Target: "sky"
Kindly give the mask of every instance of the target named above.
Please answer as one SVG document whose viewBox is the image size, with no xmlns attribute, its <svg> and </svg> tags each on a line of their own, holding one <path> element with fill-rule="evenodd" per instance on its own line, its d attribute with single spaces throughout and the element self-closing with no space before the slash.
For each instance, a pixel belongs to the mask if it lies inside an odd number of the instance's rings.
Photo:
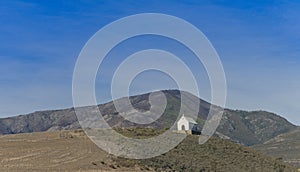
<svg viewBox="0 0 300 172">
<path fill-rule="evenodd" d="M 0 117 L 5 117 L 28 113 L 40 110 L 67 108 L 72 106 L 72 79 L 74 67 L 78 56 L 85 43 L 100 29 L 106 25 L 120 18 L 140 13 L 162 13 L 172 15 L 183 19 L 191 23 L 203 32 L 215 48 L 219 55 L 223 65 L 227 82 L 227 98 L 226 107 L 234 109 L 249 110 L 265 110 L 276 113 L 286 118 L 292 123 L 300 125 L 300 61 L 300 2 L 295 0 L 283 0 L 223 1 L 219 0 L 207 1 L 168 0 L 140 1 L 119 0 L 95 1 L 46 1 L 0 1 L 0 107 Z M 148 48 L 160 48 L 177 54 L 182 60 L 190 66 L 196 77 L 199 85 L 201 98 L 210 100 L 210 88 L 207 76 L 203 67 L 192 59 L 193 54 L 176 42 L 165 38 L 150 36 L 143 36 L 130 39 L 114 48 L 106 57 L 103 66 L 97 75 L 96 84 L 97 99 L 99 103 L 110 101 L 110 89 L 109 80 L 115 68 L 131 53 Z M 157 89 L 166 89 L 176 87 L 176 83 L 165 74 L 155 71 L 147 71 L 136 77 L 131 86 L 130 90 L 131 94 L 146 92 Z"/>
</svg>

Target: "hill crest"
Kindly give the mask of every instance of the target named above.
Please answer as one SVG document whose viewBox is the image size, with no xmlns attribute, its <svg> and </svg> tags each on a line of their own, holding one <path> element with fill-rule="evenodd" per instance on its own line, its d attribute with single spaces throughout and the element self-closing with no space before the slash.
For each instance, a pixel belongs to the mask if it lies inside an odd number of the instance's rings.
<svg viewBox="0 0 300 172">
<path fill-rule="evenodd" d="M 250 112 L 237 110 L 224 109 L 223 117 L 217 131 L 234 141 L 246 145 L 253 145 L 263 143 L 281 134 L 294 130 L 296 127 L 285 119 L 275 114 L 263 111 L 254 111 Z M 109 102 L 104 104 L 98 105 L 99 110 L 108 123 L 115 128 L 142 127 L 159 128 L 157 129 L 169 128 L 177 119 L 180 106 L 180 99 L 182 95 L 188 96 L 189 102 L 184 105 L 185 114 L 189 114 L 189 110 L 191 106 L 195 106 L 195 101 L 200 101 L 200 104 L 197 122 L 203 125 L 210 109 L 213 108 L 218 111 L 219 107 L 211 104 L 191 94 L 177 90 L 162 90 L 167 99 L 167 106 L 165 111 L 161 118 L 147 126 L 145 125 L 137 125 L 126 120 L 119 115 L 114 106 L 113 102 Z M 80 127 L 73 108 L 68 109 L 43 111 L 39 111 L 25 115 L 0 119 L 0 134 L 8 134 L 25 133 L 46 131 L 67 130 L 79 129 Z M 129 97 L 131 102 L 136 111 L 146 111 L 150 109 L 149 97 L 149 93 Z"/>
</svg>

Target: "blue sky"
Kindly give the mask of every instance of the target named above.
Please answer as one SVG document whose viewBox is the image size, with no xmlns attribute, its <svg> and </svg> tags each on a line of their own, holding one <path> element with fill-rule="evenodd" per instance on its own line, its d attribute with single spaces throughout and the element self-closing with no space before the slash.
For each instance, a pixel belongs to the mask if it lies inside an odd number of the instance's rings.
<svg viewBox="0 0 300 172">
<path fill-rule="evenodd" d="M 208 38 L 216 49 L 222 61 L 226 75 L 228 88 L 227 107 L 235 109 L 254 110 L 262 109 L 280 114 L 295 124 L 300 124 L 300 107 L 298 103 L 300 99 L 300 3 L 296 1 L 262 1 L 171 1 L 113 1 L 11 1 L 0 1 L 0 73 L 0 117 L 24 114 L 38 110 L 65 108 L 72 106 L 72 76 L 77 57 L 81 49 L 89 38 L 102 27 L 111 22 L 120 18 L 138 13 L 155 12 L 173 15 L 186 20 L 200 29 Z M 107 66 L 118 64 L 121 60 L 120 53 L 123 57 L 128 53 L 146 48 L 161 47 L 177 54 L 188 64 L 193 68 L 193 61 L 184 57 L 191 56 L 185 48 L 173 48 L 180 45 L 164 39 L 142 37 L 131 40 L 119 46 L 107 56 Z M 136 93 L 154 89 L 174 87 L 174 83 L 166 75 L 153 71 L 139 75 L 132 85 L 131 92 Z M 97 90 L 99 102 L 109 101 L 109 81 L 100 75 L 111 72 L 111 69 L 102 69 L 97 78 Z M 210 96 L 206 73 L 201 68 L 195 69 L 201 86 L 202 97 L 208 101 Z M 166 81 L 155 86 L 138 81 L 144 78 Z"/>
</svg>

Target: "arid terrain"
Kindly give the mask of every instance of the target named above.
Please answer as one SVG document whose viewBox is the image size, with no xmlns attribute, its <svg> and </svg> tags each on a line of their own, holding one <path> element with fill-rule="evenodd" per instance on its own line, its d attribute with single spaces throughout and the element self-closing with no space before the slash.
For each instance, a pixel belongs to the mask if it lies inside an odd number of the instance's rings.
<svg viewBox="0 0 300 172">
<path fill-rule="evenodd" d="M 91 141 L 86 136 L 83 131 L 79 130 L 73 131 L 64 131 L 46 132 L 6 135 L 0 136 L 0 171 L 279 171 L 297 171 L 296 167 L 283 162 L 282 159 L 278 159 L 267 156 L 252 149 L 229 141 L 218 138 L 212 138 L 203 145 L 198 145 L 198 136 L 188 136 L 185 140 L 172 150 L 160 156 L 143 160 L 134 160 L 116 157 L 105 152 L 99 148 Z M 133 136 L 137 134 L 150 132 L 142 128 L 142 130 L 123 130 L 123 134 Z"/>
<path fill-rule="evenodd" d="M 256 145 L 252 148 L 254 148 L 267 154 L 274 157 L 280 157 L 285 161 L 299 167 L 300 169 L 300 128 L 297 129 L 287 133 L 282 134 L 264 143 L 264 144 Z"/>
</svg>

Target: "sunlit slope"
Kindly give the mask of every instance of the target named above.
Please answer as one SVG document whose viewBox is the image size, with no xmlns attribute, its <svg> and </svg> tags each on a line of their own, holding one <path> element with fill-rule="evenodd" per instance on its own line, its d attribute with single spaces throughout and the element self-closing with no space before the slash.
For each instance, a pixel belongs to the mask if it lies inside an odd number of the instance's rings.
<svg viewBox="0 0 300 172">
<path fill-rule="evenodd" d="M 189 136 L 178 146 L 169 152 L 160 156 L 154 158 L 143 160 L 133 160 L 116 157 L 108 154 L 97 147 L 86 137 L 82 131 L 69 131 L 57 132 L 49 132 L 22 134 L 6 135 L 0 137 L 0 171 L 87 171 L 96 170 L 113 171 L 117 170 L 122 171 L 192 171 L 239 171 L 294 171 L 295 168 L 281 161 L 264 155 L 253 150 L 234 143 L 230 141 L 217 138 L 213 138 L 203 145 L 198 145 L 198 136 Z M 144 128 L 139 130 L 125 130 L 119 132 L 132 137 L 139 133 L 139 136 L 144 133 L 149 138 L 149 131 Z"/>
</svg>

